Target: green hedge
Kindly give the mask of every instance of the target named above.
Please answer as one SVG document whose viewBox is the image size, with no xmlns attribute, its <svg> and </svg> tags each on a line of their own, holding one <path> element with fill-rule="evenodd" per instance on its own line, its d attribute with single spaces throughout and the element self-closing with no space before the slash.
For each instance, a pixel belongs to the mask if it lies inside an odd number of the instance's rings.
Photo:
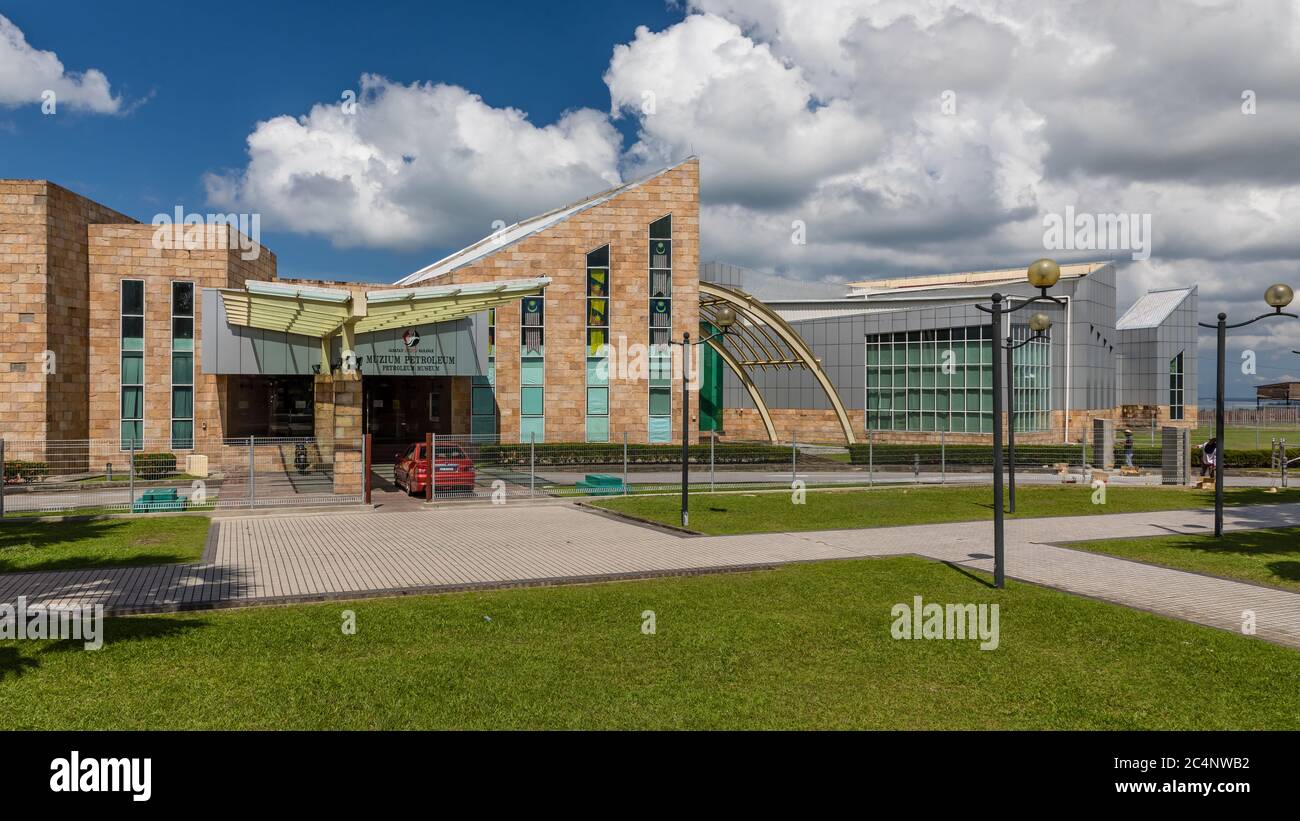
<svg viewBox="0 0 1300 821">
<path fill-rule="evenodd" d="M 537 443 L 535 447 L 535 464 L 540 466 L 595 465 L 623 464 L 624 448 L 623 443 Z M 788 447 L 769 445 L 744 445 L 719 443 L 715 446 L 714 461 L 718 464 L 766 464 L 789 461 L 792 453 Z M 681 444 L 648 445 L 642 444 L 627 444 L 628 463 L 636 465 L 681 463 Z M 530 444 L 513 444 L 486 445 L 479 447 L 476 462 L 526 466 L 530 463 Z M 708 464 L 710 459 L 710 446 L 706 444 L 689 446 L 689 458 L 692 464 Z"/>
<path fill-rule="evenodd" d="M 1269 468 L 1272 452 L 1268 449 L 1239 449 L 1227 451 L 1227 464 L 1229 468 Z M 1198 446 L 1192 448 L 1192 464 L 1199 466 L 1201 462 L 1201 450 Z M 1299 455 L 1292 452 L 1292 456 Z"/>
<path fill-rule="evenodd" d="M 923 464 L 937 463 L 941 446 L 931 443 L 915 444 L 880 443 L 874 445 L 874 462 L 879 465 L 911 463 L 915 455 L 920 455 Z M 1016 446 L 1017 464 L 1050 464 L 1067 461 L 1077 465 L 1081 449 L 1079 445 L 1048 445 L 1031 444 Z M 950 465 L 990 465 L 992 460 L 992 446 L 960 444 L 943 446 L 945 462 Z M 1229 468 L 1270 468 L 1270 451 L 1266 449 L 1228 450 L 1227 463 Z M 1149 466 L 1161 464 L 1161 447 L 1135 446 L 1134 457 L 1137 464 Z M 868 444 L 856 444 L 849 446 L 851 464 L 867 465 L 869 461 Z M 1200 447 L 1193 447 L 1191 451 L 1191 465 L 1200 466 Z M 1116 461 L 1122 463 L 1124 452 L 1120 445 L 1114 451 Z M 1090 463 L 1093 457 L 1093 447 L 1089 445 L 1086 453 Z"/>
<path fill-rule="evenodd" d="M 49 475 L 49 466 L 47 462 L 18 460 L 4 461 L 4 483 L 24 483 L 39 480 Z"/>
<path fill-rule="evenodd" d="M 175 454 L 171 453 L 136 453 L 134 459 L 136 477 L 142 479 L 153 479 L 164 478 L 175 473 L 177 461 Z"/>
<path fill-rule="evenodd" d="M 922 462 L 938 461 L 941 449 L 939 444 L 910 444 L 883 443 L 874 445 L 874 459 L 877 464 L 894 464 L 912 461 L 915 455 L 920 455 Z M 1077 464 L 1081 451 L 1080 445 L 1056 445 L 1018 444 L 1016 448 L 1017 462 L 1023 464 L 1035 463 L 1048 464 L 1067 462 Z M 952 465 L 990 465 L 992 460 L 992 447 L 984 445 L 957 444 L 942 446 L 945 462 Z M 1134 447 L 1134 458 L 1141 464 L 1154 464 L 1160 460 L 1160 448 Z M 855 444 L 849 446 L 851 463 L 864 465 L 869 463 L 869 444 Z M 1123 448 L 1116 448 L 1115 454 L 1118 461 L 1123 459 Z M 1092 460 L 1092 446 L 1087 446 L 1087 457 Z"/>
</svg>

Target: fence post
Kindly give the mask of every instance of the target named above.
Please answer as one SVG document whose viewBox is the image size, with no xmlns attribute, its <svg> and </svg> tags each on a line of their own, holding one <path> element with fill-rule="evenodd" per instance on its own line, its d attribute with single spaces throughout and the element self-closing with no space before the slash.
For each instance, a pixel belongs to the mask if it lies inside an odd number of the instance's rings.
<svg viewBox="0 0 1300 821">
<path fill-rule="evenodd" d="M 1288 488 L 1288 460 L 1286 442 L 1285 438 L 1279 439 L 1279 447 L 1281 462 L 1281 484 L 1282 488 Z"/>
<path fill-rule="evenodd" d="M 0 436 L 0 518 L 4 517 L 4 493 L 6 484 L 5 465 L 5 446 L 4 439 Z"/>
<path fill-rule="evenodd" d="M 868 429 L 868 436 L 869 474 L 869 487 L 874 487 L 874 429 Z"/>
<path fill-rule="evenodd" d="M 710 431 L 710 488 L 711 492 L 715 490 L 715 455 L 716 431 Z"/>
<path fill-rule="evenodd" d="M 1080 482 L 1086 482 L 1087 474 L 1086 468 L 1087 460 L 1087 439 L 1090 425 L 1085 421 L 1081 437 L 1081 463 Z"/>
<path fill-rule="evenodd" d="M 436 453 L 437 437 L 437 433 L 429 433 L 429 443 L 430 477 L 428 485 L 429 493 L 429 501 L 436 502 L 437 480 L 436 481 L 437 474 Z"/>
<path fill-rule="evenodd" d="M 435 466 L 433 457 L 435 441 L 435 434 L 427 432 L 425 440 L 425 448 L 430 461 L 429 470 L 429 477 L 425 487 L 426 503 L 432 503 L 434 499 Z M 418 473 L 418 459 L 416 469 Z"/>
<path fill-rule="evenodd" d="M 255 464 L 255 436 L 249 435 L 249 461 L 248 465 L 249 487 L 249 508 L 255 507 L 255 483 L 256 479 Z"/>
<path fill-rule="evenodd" d="M 129 446 L 129 499 L 128 512 L 134 512 L 135 460 L 135 440 L 132 434 Z"/>
<path fill-rule="evenodd" d="M 530 498 L 535 497 L 535 432 L 530 432 Z"/>
<path fill-rule="evenodd" d="M 797 481 L 797 433 L 792 433 L 792 482 Z"/>
<path fill-rule="evenodd" d="M 623 479 L 622 483 L 623 487 L 623 495 L 628 495 L 628 432 L 625 431 L 623 437 Z"/>
<path fill-rule="evenodd" d="M 362 437 L 362 467 L 363 471 L 362 482 L 364 504 L 371 504 L 372 498 L 372 461 L 373 457 L 372 448 L 372 434 L 366 432 Z"/>
<path fill-rule="evenodd" d="M 941 484 L 946 483 L 946 443 L 944 431 L 940 431 L 940 457 L 941 479 Z"/>
</svg>

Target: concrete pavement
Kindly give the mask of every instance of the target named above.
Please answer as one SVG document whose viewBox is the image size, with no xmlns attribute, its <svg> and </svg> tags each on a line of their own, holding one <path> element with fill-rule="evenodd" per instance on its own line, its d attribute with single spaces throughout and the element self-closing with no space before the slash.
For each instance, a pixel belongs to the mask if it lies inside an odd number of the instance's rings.
<svg viewBox="0 0 1300 821">
<path fill-rule="evenodd" d="M 911 554 L 991 571 L 991 526 L 987 523 L 957 523 L 874 529 L 695 537 L 641 525 L 567 504 L 509 505 L 469 510 L 452 506 L 378 516 L 371 513 L 329 513 L 224 517 L 214 521 L 202 562 L 189 565 L 7 574 L 0 576 L 0 602 L 12 602 L 22 594 L 31 603 L 65 606 L 103 604 L 113 613 L 132 613 L 362 597 L 391 594 L 648 577 L 774 566 L 789 562 Z M 1007 521 L 1008 576 L 1223 629 L 1239 631 L 1244 610 L 1255 611 L 1259 637 L 1300 649 L 1300 594 L 1133 562 L 1059 546 L 1060 542 L 1206 532 L 1212 525 L 1211 510 L 1176 511 Z M 1229 508 L 1224 521 L 1228 530 L 1300 525 L 1300 504 Z"/>
</svg>

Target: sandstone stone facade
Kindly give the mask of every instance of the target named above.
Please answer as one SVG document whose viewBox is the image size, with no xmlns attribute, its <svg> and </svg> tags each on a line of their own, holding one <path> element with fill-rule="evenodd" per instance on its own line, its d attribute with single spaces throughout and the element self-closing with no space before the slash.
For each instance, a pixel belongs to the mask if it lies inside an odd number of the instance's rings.
<svg viewBox="0 0 1300 821">
<path fill-rule="evenodd" d="M 276 257 L 268 249 L 259 248 L 256 259 L 243 260 L 238 240 L 232 241 L 228 226 L 208 226 L 188 241 L 157 239 L 155 226 L 139 224 L 100 224 L 88 226 L 90 299 L 88 344 L 89 356 L 89 439 L 111 444 L 120 438 L 120 408 L 121 284 L 123 280 L 143 280 L 145 297 L 144 348 L 144 434 L 146 450 L 175 452 L 182 458 L 185 450 L 171 447 L 172 282 L 191 281 L 195 287 L 194 348 L 195 352 L 194 395 L 195 442 L 218 442 L 224 439 L 229 407 L 226 377 L 204 372 L 198 352 L 201 346 L 202 308 L 197 292 L 206 287 L 241 287 L 247 279 L 275 279 Z"/>
<path fill-rule="evenodd" d="M 480 260 L 421 285 L 442 285 L 547 276 L 553 280 L 546 290 L 545 345 L 545 439 L 549 442 L 585 442 L 586 393 L 585 350 L 586 312 L 586 254 L 608 243 L 610 250 L 610 337 L 615 348 L 649 344 L 649 227 L 656 219 L 672 214 L 672 338 L 679 341 L 686 332 L 698 337 L 699 205 L 699 164 L 694 158 L 612 198 Z M 520 308 L 512 306 L 496 312 L 496 390 L 501 441 L 520 441 Z M 622 441 L 625 432 L 632 443 L 648 441 L 649 387 L 643 374 L 612 372 L 610 378 L 610 441 Z M 680 443 L 681 373 L 675 373 L 671 385 L 673 438 Z M 691 440 L 698 441 L 698 391 L 691 399 Z"/>
<path fill-rule="evenodd" d="M 44 458 L 42 443 L 88 438 L 88 420 L 89 354 L 88 343 L 90 288 L 88 260 L 88 226 L 99 222 L 132 223 L 130 218 L 45 180 L 0 180 L 0 320 L 3 324 L 5 344 L 0 352 L 0 434 L 10 442 L 9 458 Z"/>
</svg>

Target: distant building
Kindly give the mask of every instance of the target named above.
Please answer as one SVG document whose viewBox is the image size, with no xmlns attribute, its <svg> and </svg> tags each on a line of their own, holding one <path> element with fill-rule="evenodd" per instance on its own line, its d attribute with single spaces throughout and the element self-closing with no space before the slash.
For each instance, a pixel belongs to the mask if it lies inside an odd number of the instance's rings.
<svg viewBox="0 0 1300 821">
<path fill-rule="evenodd" d="M 1283 382 L 1256 386 L 1256 403 L 1257 407 L 1267 404 L 1281 404 L 1287 406 L 1300 405 L 1300 381 Z"/>
<path fill-rule="evenodd" d="M 993 335 L 988 316 L 975 308 L 997 290 L 1014 306 L 1037 293 L 1026 284 L 1023 268 L 851 282 L 841 298 L 768 298 L 764 301 L 811 345 L 847 408 L 860 440 L 869 429 L 878 441 L 937 441 L 941 433 L 948 442 L 987 442 L 992 432 Z M 1197 287 L 1148 292 L 1117 320 L 1114 264 L 1100 262 L 1061 265 L 1061 280 L 1048 292 L 1066 304 L 1039 303 L 1008 315 L 998 335 L 1024 341 L 1030 336 L 1029 315 L 1040 310 L 1053 318 L 1047 341 L 1030 343 L 1014 353 L 1012 377 L 1018 436 L 1024 441 L 1051 442 L 1077 441 L 1092 418 L 1105 418 L 1195 426 Z M 807 371 L 776 368 L 757 369 L 752 375 L 782 438 L 832 441 L 843 437 L 827 400 Z M 723 427 L 730 438 L 762 437 L 749 392 L 728 372 L 723 389 Z M 700 280 L 745 290 L 745 269 L 719 263 L 705 263 Z"/>
</svg>

